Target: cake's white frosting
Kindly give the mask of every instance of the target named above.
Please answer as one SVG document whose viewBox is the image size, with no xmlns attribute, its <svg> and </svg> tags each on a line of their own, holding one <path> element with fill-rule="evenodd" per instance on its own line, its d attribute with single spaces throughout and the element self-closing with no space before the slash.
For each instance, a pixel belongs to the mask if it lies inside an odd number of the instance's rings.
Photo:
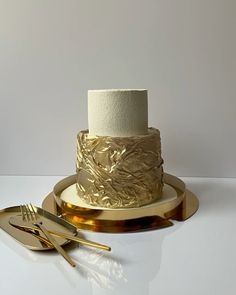
<svg viewBox="0 0 236 295">
<path fill-rule="evenodd" d="M 148 113 L 147 90 L 115 89 L 111 89 L 107 90 L 88 90 L 88 119 L 89 135 L 92 136 L 96 135 L 105 136 L 124 136 L 143 135 L 148 133 Z"/>
</svg>

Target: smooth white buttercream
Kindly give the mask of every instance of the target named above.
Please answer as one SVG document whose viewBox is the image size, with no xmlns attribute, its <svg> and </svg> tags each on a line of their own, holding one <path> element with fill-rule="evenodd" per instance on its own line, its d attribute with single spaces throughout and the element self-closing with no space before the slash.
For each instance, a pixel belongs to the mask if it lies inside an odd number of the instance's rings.
<svg viewBox="0 0 236 295">
<path fill-rule="evenodd" d="M 147 90 L 123 89 L 109 89 L 105 90 L 88 90 L 88 119 L 89 135 L 92 136 L 96 135 L 105 136 L 122 136 L 143 135 L 148 133 L 148 113 Z"/>
</svg>

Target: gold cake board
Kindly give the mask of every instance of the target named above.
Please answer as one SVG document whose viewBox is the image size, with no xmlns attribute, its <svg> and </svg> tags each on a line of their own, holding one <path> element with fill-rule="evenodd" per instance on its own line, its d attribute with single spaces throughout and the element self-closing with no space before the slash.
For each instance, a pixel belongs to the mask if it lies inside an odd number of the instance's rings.
<svg viewBox="0 0 236 295">
<path fill-rule="evenodd" d="M 42 207 L 46 210 L 63 218 L 80 229 L 90 230 L 92 231 L 113 233 L 134 232 L 155 229 L 166 227 L 174 225 L 171 220 L 183 221 L 189 218 L 198 210 L 199 204 L 197 197 L 193 193 L 186 189 L 183 181 L 172 175 L 165 173 L 164 176 L 164 197 L 160 200 L 148 205 L 136 208 L 114 209 L 95 207 L 87 205 L 78 199 L 78 202 L 71 202 L 65 201 L 62 197 L 64 192 L 70 190 L 76 182 L 76 175 L 74 175 L 67 177 L 56 184 L 53 191 L 43 200 Z"/>
</svg>

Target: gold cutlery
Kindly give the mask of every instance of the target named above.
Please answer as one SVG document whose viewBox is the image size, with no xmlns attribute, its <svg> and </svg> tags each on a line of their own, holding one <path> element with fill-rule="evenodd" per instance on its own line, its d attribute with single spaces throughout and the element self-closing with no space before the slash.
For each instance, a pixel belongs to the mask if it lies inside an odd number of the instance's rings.
<svg viewBox="0 0 236 295">
<path fill-rule="evenodd" d="M 60 254 L 69 262 L 71 266 L 75 267 L 76 265 L 74 261 L 71 258 L 65 251 L 57 242 L 54 238 L 49 232 L 44 225 L 40 216 L 35 208 L 32 204 L 22 205 L 20 206 L 22 218 L 23 222 L 27 225 L 33 225 L 35 226 L 43 232 L 46 237 L 58 252 Z"/>
<path fill-rule="evenodd" d="M 23 246 L 30 250 L 43 251 L 54 249 L 53 245 L 49 242 L 39 229 L 34 231 L 30 231 L 22 228 L 18 228 L 11 225 L 9 221 L 12 217 L 16 217 L 22 224 L 23 222 L 22 220 L 20 206 L 7 207 L 9 208 L 0 209 L 0 231 L 3 230 Z M 77 236 L 78 234 L 78 229 L 73 225 L 69 223 L 63 219 L 54 214 L 48 212 L 39 207 L 35 207 L 38 213 L 43 221 L 44 225 L 46 225 L 47 229 L 53 230 L 60 232 L 66 232 L 67 234 Z M 72 241 L 62 238 L 55 237 L 60 246 L 63 246 L 70 243 Z"/>
<path fill-rule="evenodd" d="M 108 246 L 98 243 L 74 236 L 71 234 L 66 233 L 53 230 L 53 231 L 48 229 L 48 231 L 51 235 L 64 238 L 81 244 L 92 247 L 107 251 L 111 251 L 111 248 Z M 32 224 L 27 224 L 23 221 L 22 220 L 20 216 L 13 216 L 15 217 L 10 217 L 9 222 L 10 224 L 19 229 L 27 230 L 32 232 L 35 230 L 41 230 Z"/>
</svg>

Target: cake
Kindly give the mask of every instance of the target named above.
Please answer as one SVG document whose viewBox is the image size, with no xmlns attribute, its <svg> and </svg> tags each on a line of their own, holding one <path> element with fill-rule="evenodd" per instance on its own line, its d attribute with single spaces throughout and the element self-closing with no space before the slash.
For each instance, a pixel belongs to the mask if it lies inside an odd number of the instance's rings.
<svg viewBox="0 0 236 295">
<path fill-rule="evenodd" d="M 159 129 L 148 127 L 148 101 L 147 90 L 115 89 L 109 90 L 92 90 L 88 91 L 88 130 L 83 130 L 78 133 L 77 140 L 77 159 L 76 163 L 77 181 L 76 185 L 78 197 L 88 204 L 97 207 L 116 209 L 123 208 L 135 208 L 149 204 L 161 198 L 163 186 L 163 161 L 161 155 L 161 142 Z"/>
</svg>

